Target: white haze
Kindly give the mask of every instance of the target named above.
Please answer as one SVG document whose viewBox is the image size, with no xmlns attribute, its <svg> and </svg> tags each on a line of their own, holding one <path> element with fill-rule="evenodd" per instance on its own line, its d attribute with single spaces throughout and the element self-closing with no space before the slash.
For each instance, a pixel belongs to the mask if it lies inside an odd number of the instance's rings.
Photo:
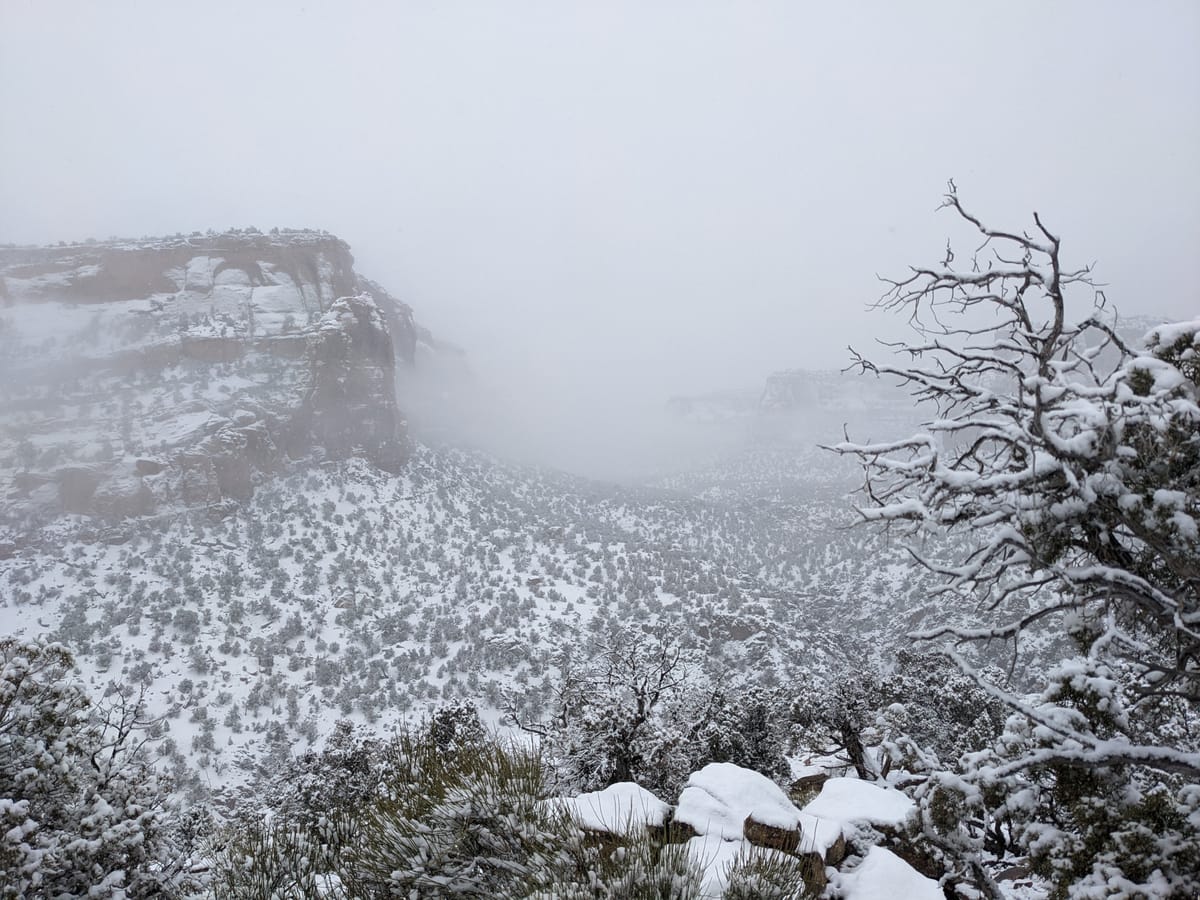
<svg viewBox="0 0 1200 900">
<path fill-rule="evenodd" d="M 253 225 L 325 228 L 351 243 L 360 270 L 412 304 L 423 324 L 465 348 L 515 442 L 556 463 L 601 472 L 623 453 L 656 445 L 661 407 L 668 395 L 758 385 L 772 369 L 843 366 L 846 345 L 898 333 L 899 324 L 865 307 L 879 293 L 875 275 L 939 257 L 950 221 L 933 213 L 947 178 L 955 178 L 966 202 L 997 223 L 1019 228 L 1036 208 L 1065 238 L 1068 257 L 1097 265 L 1109 297 L 1125 314 L 1191 315 L 1199 305 L 1192 266 L 1200 240 L 1200 3 L 1182 2 L 834 3 L 678 3 L 80 2 L 0 0 L 0 241 L 27 243 Z"/>
</svg>

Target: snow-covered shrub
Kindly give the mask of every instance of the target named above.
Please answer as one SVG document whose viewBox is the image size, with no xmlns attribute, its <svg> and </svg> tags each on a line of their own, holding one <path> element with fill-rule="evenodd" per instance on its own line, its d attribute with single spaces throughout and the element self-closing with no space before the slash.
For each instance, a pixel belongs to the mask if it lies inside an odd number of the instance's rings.
<svg viewBox="0 0 1200 900">
<path fill-rule="evenodd" d="M 878 701 L 886 719 L 903 719 L 892 731 L 901 744 L 906 740 L 916 747 L 933 752 L 942 764 L 954 768 L 962 755 L 989 745 L 1000 734 L 1006 715 L 1004 704 L 984 689 L 950 660 L 939 654 L 903 649 L 897 655 L 895 668 L 880 679 Z M 893 764 L 911 768 L 914 762 L 911 758 L 894 757 Z M 990 669 L 988 674 L 994 683 L 1003 683 L 1003 673 Z M 902 705 L 903 713 L 899 715 L 891 709 L 894 704 Z"/>
<path fill-rule="evenodd" d="M 608 645 L 584 665 L 564 666 L 549 718 L 542 722 L 529 722 L 513 716 L 518 725 L 541 736 L 560 791 L 575 793 L 598 790 L 618 782 L 633 781 L 661 796 L 676 796 L 690 773 L 711 762 L 730 762 L 782 779 L 789 773 L 785 758 L 791 735 L 791 701 L 787 693 L 743 684 L 715 685 L 670 636 L 636 632 Z"/>
<path fill-rule="evenodd" d="M 470 707 L 448 707 L 421 725 L 385 741 L 356 737 L 342 726 L 324 754 L 333 771 L 367 747 L 377 758 L 371 770 L 378 773 L 375 789 L 346 804 L 334 793 L 324 816 L 292 795 L 274 810 L 243 814 L 210 840 L 211 891 L 220 900 L 249 900 L 321 896 L 363 900 L 385 897 L 436 898 L 456 895 L 525 898 L 598 898 L 612 900 L 692 900 L 699 897 L 702 868 L 682 844 L 663 843 L 664 835 L 643 828 L 618 838 L 585 831 L 561 804 L 550 802 L 546 770 L 539 752 L 529 746 L 503 742 L 483 731 Z M 311 771 L 300 782 L 312 787 Z"/>
<path fill-rule="evenodd" d="M 338 897 L 339 882 L 335 873 L 337 862 L 314 829 L 282 820 L 269 821 L 244 819 L 222 832 L 210 848 L 208 888 L 215 900 L 304 900 L 318 896 Z"/>
<path fill-rule="evenodd" d="M 82 897 L 156 897 L 184 887 L 185 851 L 175 844 L 172 815 L 167 807 L 168 789 L 152 771 L 141 751 L 146 738 L 140 707 L 121 698 L 104 709 L 93 704 L 75 675 L 72 656 L 61 646 L 0 639 L 0 898 Z"/>
<path fill-rule="evenodd" d="M 354 896 L 442 897 L 456 893 L 489 893 L 502 896 L 513 895 L 519 886 L 527 885 L 536 873 L 549 869 L 557 853 L 549 824 L 554 815 L 541 801 L 546 795 L 541 757 L 529 748 L 486 740 L 445 748 L 427 731 L 400 734 L 388 748 L 384 776 L 376 799 L 355 819 L 355 839 L 345 848 L 342 876 Z"/>
<path fill-rule="evenodd" d="M 429 738 L 443 753 L 452 753 L 465 749 L 479 746 L 487 741 L 488 737 L 481 720 L 477 708 L 469 702 L 460 701 L 435 708 L 424 726 L 428 731 Z"/>
<path fill-rule="evenodd" d="M 1190 898 L 1200 893 L 1200 787 L 1179 777 L 1115 761 L 1084 766 L 1064 755 L 1060 736 L 1063 730 L 1085 734 L 1096 743 L 1127 742 L 1130 718 L 1119 684 L 1104 664 L 1082 658 L 1063 662 L 1049 674 L 1049 684 L 1035 706 L 1036 720 L 1022 714 L 1011 716 L 995 747 L 970 757 L 970 767 L 988 818 L 1008 824 L 1015 843 L 1028 851 L 1033 870 L 1047 878 L 1053 886 L 1052 897 L 1088 896 L 1118 886 L 1130 896 Z M 1040 754 L 1044 761 L 1030 765 Z"/>
<path fill-rule="evenodd" d="M 559 852 L 554 868 L 537 876 L 538 887 L 528 900 L 675 900 L 700 900 L 704 865 L 688 849 L 686 843 L 660 843 L 645 830 L 639 830 L 611 843 L 583 833 L 569 819 L 557 819 L 554 823 Z"/>
<path fill-rule="evenodd" d="M 729 870 L 722 900 L 801 900 L 818 896 L 821 892 L 809 889 L 806 868 L 819 864 L 810 859 L 804 859 L 779 853 L 767 852 L 751 852 L 738 858 Z"/>
<path fill-rule="evenodd" d="M 308 829 L 314 827 L 340 812 L 354 810 L 375 797 L 386 759 L 386 741 L 372 735 L 356 732 L 352 723 L 342 720 L 337 723 L 323 750 L 306 752 L 262 773 L 262 791 L 252 794 L 253 808 L 244 810 L 244 818 L 253 819 L 264 809 L 286 821 Z"/>
</svg>

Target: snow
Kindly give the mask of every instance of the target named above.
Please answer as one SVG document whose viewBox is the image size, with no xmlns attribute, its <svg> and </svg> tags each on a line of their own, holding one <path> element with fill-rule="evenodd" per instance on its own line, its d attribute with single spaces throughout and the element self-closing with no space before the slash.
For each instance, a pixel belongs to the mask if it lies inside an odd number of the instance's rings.
<svg viewBox="0 0 1200 900">
<path fill-rule="evenodd" d="M 1129 365 L 1130 371 L 1141 371 L 1150 375 L 1153 380 L 1150 389 L 1152 393 L 1163 394 L 1176 390 L 1187 385 L 1188 381 L 1176 367 L 1171 364 L 1152 356 L 1141 356 L 1133 360 Z"/>
<path fill-rule="evenodd" d="M 1193 336 L 1197 344 L 1200 344 L 1200 318 L 1191 320 L 1158 325 L 1146 334 L 1143 340 L 1147 347 L 1153 350 L 1169 348 L 1185 336 Z"/>
<path fill-rule="evenodd" d="M 702 835 L 689 840 L 686 845 L 688 854 L 703 870 L 699 895 L 704 898 L 721 898 L 728 885 L 730 869 L 738 862 L 753 856 L 792 858 L 778 851 L 757 847 L 741 840 L 730 841 L 721 839 L 715 835 Z"/>
<path fill-rule="evenodd" d="M 839 889 L 843 900 L 920 900 L 944 900 L 944 894 L 936 881 L 922 875 L 893 853 L 885 848 L 875 846 L 870 848 L 863 862 L 852 871 L 836 877 L 834 882 Z"/>
<path fill-rule="evenodd" d="M 820 818 L 841 822 L 864 821 L 875 825 L 898 826 L 904 822 L 915 805 L 910 798 L 898 790 L 885 788 L 872 783 L 853 778 L 830 778 L 824 785 L 818 797 L 805 806 L 804 813 Z"/>
<path fill-rule="evenodd" d="M 796 829 L 803 815 L 776 784 L 763 775 L 730 763 L 712 763 L 690 776 L 679 800 L 674 819 L 692 826 L 700 835 L 718 835 L 727 841 L 743 838 L 743 824 L 748 817 L 762 824 L 783 829 Z"/>
<path fill-rule="evenodd" d="M 844 834 L 843 822 L 829 818 L 821 818 L 808 813 L 802 812 L 800 820 L 802 839 L 799 849 L 803 852 L 814 852 L 824 857 L 828 851 Z"/>
<path fill-rule="evenodd" d="M 737 859 L 750 845 L 740 840 L 724 840 L 714 834 L 695 837 L 686 842 L 688 853 L 704 870 L 701 883 L 701 896 L 708 898 L 718 898 L 722 896 L 728 881 L 728 871 Z"/>
<path fill-rule="evenodd" d="M 644 827 L 660 827 L 664 825 L 671 807 L 649 791 L 632 782 L 621 782 L 595 792 L 585 793 L 573 798 L 560 798 L 556 802 L 571 813 L 583 829 L 617 834 L 626 834 Z"/>
</svg>

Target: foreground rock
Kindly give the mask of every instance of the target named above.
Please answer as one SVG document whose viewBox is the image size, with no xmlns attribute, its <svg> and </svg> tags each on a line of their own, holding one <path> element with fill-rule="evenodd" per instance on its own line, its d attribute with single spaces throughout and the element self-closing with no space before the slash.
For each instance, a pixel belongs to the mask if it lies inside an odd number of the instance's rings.
<svg viewBox="0 0 1200 900">
<path fill-rule="evenodd" d="M 691 775 L 674 809 L 635 783 L 619 783 L 600 791 L 554 801 L 571 814 L 581 829 L 609 853 L 642 839 L 658 844 L 684 842 L 691 860 L 703 871 L 702 891 L 705 897 L 722 897 L 729 884 L 733 868 L 746 864 L 779 862 L 801 882 L 806 896 L 826 895 L 843 900 L 936 900 L 945 896 L 938 880 L 942 872 L 913 862 L 922 856 L 898 837 L 915 804 L 900 791 L 852 778 L 827 778 L 819 795 L 803 809 L 797 808 L 778 785 L 759 773 L 727 763 L 713 763 Z"/>
<path fill-rule="evenodd" d="M 882 847 L 875 846 L 870 848 L 862 862 L 852 869 L 836 876 L 834 882 L 836 895 L 843 900 L 921 900 L 945 900 L 945 895 L 937 881 L 922 875 L 893 853 Z"/>
<path fill-rule="evenodd" d="M 864 822 L 872 825 L 897 827 L 903 824 L 915 807 L 913 801 L 902 792 L 855 778 L 838 777 L 826 779 L 817 797 L 804 807 L 804 811 L 812 816 L 831 821 L 852 822 Z"/>
<path fill-rule="evenodd" d="M 625 837 L 636 834 L 643 829 L 664 829 L 671 813 L 671 807 L 649 791 L 632 782 L 621 782 L 595 792 L 585 793 L 573 798 L 560 798 L 556 802 L 572 816 L 583 830 Z"/>
</svg>

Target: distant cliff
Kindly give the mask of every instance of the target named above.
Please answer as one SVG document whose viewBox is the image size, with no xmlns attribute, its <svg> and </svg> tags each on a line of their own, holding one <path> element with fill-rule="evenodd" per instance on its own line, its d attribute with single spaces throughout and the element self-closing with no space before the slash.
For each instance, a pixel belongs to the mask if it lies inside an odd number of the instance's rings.
<svg viewBox="0 0 1200 900">
<path fill-rule="evenodd" d="M 794 369 L 771 373 L 759 390 L 732 390 L 700 395 L 672 397 L 667 404 L 668 412 L 676 417 L 701 424 L 747 423 L 758 433 L 770 436 L 794 420 L 819 428 L 839 430 L 843 424 L 878 426 L 887 423 L 909 425 L 917 420 L 918 414 L 908 393 L 884 379 L 829 370 L 810 370 Z"/>
<path fill-rule="evenodd" d="M 261 475 L 320 460 L 363 457 L 392 472 L 404 463 L 407 436 L 396 398 L 396 369 L 414 366 L 429 337 L 414 321 L 411 308 L 357 274 L 347 243 L 325 233 L 302 231 L 265 234 L 253 231 L 30 248 L 0 248 L 0 502 L 9 523 L 70 513 L 117 519 L 179 506 L 215 505 L 247 498 Z"/>
</svg>

